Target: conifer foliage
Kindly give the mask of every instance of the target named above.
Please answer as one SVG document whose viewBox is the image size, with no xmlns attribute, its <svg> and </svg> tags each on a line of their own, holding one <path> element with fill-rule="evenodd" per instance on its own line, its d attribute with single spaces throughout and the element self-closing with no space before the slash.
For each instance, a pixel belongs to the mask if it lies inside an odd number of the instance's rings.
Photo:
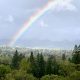
<svg viewBox="0 0 80 80">
<path fill-rule="evenodd" d="M 72 58 L 72 62 L 76 64 L 80 64 L 80 44 L 79 46 L 75 45 L 73 52 Z"/>
</svg>

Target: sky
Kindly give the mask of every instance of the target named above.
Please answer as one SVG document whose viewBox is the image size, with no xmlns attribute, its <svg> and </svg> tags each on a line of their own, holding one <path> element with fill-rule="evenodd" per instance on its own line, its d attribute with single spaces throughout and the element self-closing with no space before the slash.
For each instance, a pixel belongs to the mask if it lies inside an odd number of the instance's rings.
<svg viewBox="0 0 80 80">
<path fill-rule="evenodd" d="M 16 42 L 15 45 L 24 45 L 24 43 L 22 43 L 26 41 L 25 45 L 28 46 L 39 47 L 39 46 L 43 47 L 48 47 L 51 45 L 52 45 L 51 43 L 53 43 L 54 46 L 51 46 L 52 47 L 56 47 L 57 44 L 57 47 L 64 47 L 69 48 L 73 46 L 74 44 L 79 43 L 80 37 L 80 6 L 80 0 L 57 0 L 60 1 L 60 5 L 58 5 L 53 11 L 53 8 L 52 8 L 37 20 L 33 23 L 29 29 L 25 32 L 23 34 Z M 17 33 L 25 23 L 26 22 L 27 22 L 30 17 L 31 16 L 39 9 L 46 4 L 49 0 L 0 0 L 0 42 L 1 40 L 0 45 L 8 44 L 13 37 L 15 33 Z M 42 43 L 47 42 L 44 44 L 40 45 L 42 41 Z M 50 44 L 48 43 L 50 42 Z M 55 45 L 54 44 L 55 42 Z M 33 44 L 35 45 L 32 45 Z M 48 45 L 45 45 L 46 44 Z"/>
</svg>

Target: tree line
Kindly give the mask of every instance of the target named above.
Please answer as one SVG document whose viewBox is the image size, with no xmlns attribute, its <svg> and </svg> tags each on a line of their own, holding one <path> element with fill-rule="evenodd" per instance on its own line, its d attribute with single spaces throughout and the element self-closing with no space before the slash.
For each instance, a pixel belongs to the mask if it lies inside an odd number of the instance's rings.
<svg viewBox="0 0 80 80">
<path fill-rule="evenodd" d="M 0 64 L 0 80 L 80 80 L 80 44 L 79 46 L 75 45 L 72 55 L 69 59 L 67 59 L 65 54 L 62 54 L 62 55 L 61 59 L 57 59 L 55 55 L 49 55 L 48 58 L 45 58 L 42 53 L 38 53 L 36 57 L 34 54 L 36 53 L 31 52 L 30 56 L 29 57 L 25 57 L 25 55 L 21 54 L 19 54 L 19 53 L 16 49 L 15 53 L 12 58 L 11 63 L 7 64 Z"/>
</svg>

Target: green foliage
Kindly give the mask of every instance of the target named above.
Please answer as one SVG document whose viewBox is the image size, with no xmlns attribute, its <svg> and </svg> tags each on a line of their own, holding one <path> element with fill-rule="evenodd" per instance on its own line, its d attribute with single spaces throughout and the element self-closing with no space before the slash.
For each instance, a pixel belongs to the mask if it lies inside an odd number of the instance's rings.
<svg viewBox="0 0 80 80">
<path fill-rule="evenodd" d="M 76 72 L 75 66 L 76 65 L 67 61 L 61 61 L 59 64 L 59 75 L 66 76 L 70 76 L 70 74 L 72 74 L 75 70 Z"/>
<path fill-rule="evenodd" d="M 80 64 L 80 44 L 78 47 L 76 44 L 73 51 L 72 62 L 76 64 Z"/>
<path fill-rule="evenodd" d="M 66 55 L 64 54 L 62 54 L 62 60 L 66 60 Z"/>
<path fill-rule="evenodd" d="M 44 76 L 45 74 L 45 63 L 44 58 L 42 54 L 40 54 L 39 66 L 40 68 L 40 77 Z"/>
<path fill-rule="evenodd" d="M 80 71 L 80 64 L 76 64 L 76 70 L 79 71 Z"/>
<path fill-rule="evenodd" d="M 30 59 L 31 64 L 35 63 L 34 62 L 34 59 L 33 52 L 31 52 Z"/>
<path fill-rule="evenodd" d="M 20 56 L 17 50 L 16 51 L 12 59 L 11 68 L 16 69 L 20 68 L 19 67 L 19 65 L 21 61 L 24 57 L 21 53 Z"/>
<path fill-rule="evenodd" d="M 46 68 L 46 74 L 58 74 L 59 66 L 56 61 L 56 60 L 55 56 L 50 56 L 47 61 Z"/>
<path fill-rule="evenodd" d="M 6 77 L 7 80 L 36 80 L 36 78 L 31 75 L 26 73 L 25 71 L 17 70 L 15 71 L 13 71 L 10 75 L 9 73 Z"/>
<path fill-rule="evenodd" d="M 0 66 L 0 80 L 3 80 L 1 79 L 5 78 L 6 74 L 10 73 L 11 70 L 9 66 L 1 65 Z"/>
<path fill-rule="evenodd" d="M 8 74 L 7 74 L 4 80 L 15 80 L 15 77 L 14 79 L 11 73 L 10 73 Z"/>
<path fill-rule="evenodd" d="M 19 55 L 17 49 L 12 59 L 11 67 L 14 69 L 18 69 L 19 65 Z"/>
<path fill-rule="evenodd" d="M 36 68 L 35 70 L 36 66 L 35 59 L 33 55 L 33 53 L 32 51 L 29 59 L 30 63 L 30 71 L 34 76 L 35 74 Z"/>
<path fill-rule="evenodd" d="M 58 75 L 59 67 L 57 60 L 56 62 L 56 58 L 57 57 L 53 56 L 53 61 L 52 66 L 53 70 L 53 74 Z"/>
<path fill-rule="evenodd" d="M 28 72 L 30 69 L 30 62 L 25 58 L 21 60 L 20 64 L 19 68 L 20 66 L 20 70 Z"/>
<path fill-rule="evenodd" d="M 42 77 L 41 80 L 68 80 L 63 77 L 56 75 L 46 75 Z"/>
<path fill-rule="evenodd" d="M 27 72 L 17 71 L 15 77 L 14 75 L 15 79 L 16 80 L 35 80 L 35 79 L 32 75 L 28 74 L 25 73 Z"/>
<path fill-rule="evenodd" d="M 28 61 L 30 65 L 29 67 L 30 67 L 28 71 L 28 73 L 30 73 L 34 75 L 35 76 L 36 76 L 37 68 L 36 70 L 37 65 L 36 67 L 36 62 L 32 51 L 30 57 Z"/>
<path fill-rule="evenodd" d="M 44 76 L 45 72 L 45 64 L 44 59 L 42 54 L 38 54 L 36 59 L 35 62 L 35 67 L 34 76 L 38 77 L 36 78 L 42 78 L 40 77 Z"/>
<path fill-rule="evenodd" d="M 71 80 L 80 80 L 80 71 L 76 71 L 72 73 L 69 78 Z"/>
<path fill-rule="evenodd" d="M 0 64 L 9 65 L 11 62 L 11 57 L 7 56 L 2 56 L 4 55 L 0 56 Z"/>
<path fill-rule="evenodd" d="M 14 55 L 10 59 L 12 58 L 11 64 L 10 66 L 10 62 L 7 63 L 9 64 L 7 64 L 5 56 L 4 57 L 4 61 L 1 59 L 0 58 L 0 62 L 2 62 L 4 63 L 1 63 L 0 68 L 0 80 L 80 80 L 80 46 L 75 45 L 75 47 L 73 51 L 72 59 L 69 59 L 67 62 L 65 54 L 62 55 L 62 59 L 57 59 L 56 56 L 51 55 L 51 57 L 49 54 L 48 60 L 46 57 L 46 60 L 45 60 L 43 55 L 38 53 L 36 57 L 35 58 L 32 51 L 31 54 L 29 58 L 28 58 L 21 54 L 20 55 L 16 49 L 16 51 Z"/>
<path fill-rule="evenodd" d="M 53 73 L 52 62 L 52 57 L 50 56 L 47 61 L 46 68 L 46 74 L 52 74 Z"/>
</svg>

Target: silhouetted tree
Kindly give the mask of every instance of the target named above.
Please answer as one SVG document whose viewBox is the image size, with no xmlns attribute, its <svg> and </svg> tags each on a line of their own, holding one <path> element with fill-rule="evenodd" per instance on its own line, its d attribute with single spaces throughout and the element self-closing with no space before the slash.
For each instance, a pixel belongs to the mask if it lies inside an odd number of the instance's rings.
<svg viewBox="0 0 80 80">
<path fill-rule="evenodd" d="M 47 61 L 46 66 L 46 74 L 52 74 L 53 73 L 52 62 L 52 57 L 50 56 Z"/>
<path fill-rule="evenodd" d="M 44 77 L 45 71 L 45 65 L 44 58 L 42 54 L 38 54 L 36 59 L 35 70 L 35 77 L 39 78 L 40 79 L 43 75 Z"/>
<path fill-rule="evenodd" d="M 76 64 L 80 64 L 80 46 L 79 44 L 78 48 L 76 44 L 73 51 L 72 60 L 72 62 Z"/>
<path fill-rule="evenodd" d="M 52 73 L 56 75 L 58 75 L 59 66 L 56 60 L 56 58 L 57 57 L 53 56 L 52 64 L 53 72 Z"/>
<path fill-rule="evenodd" d="M 64 54 L 62 54 L 62 60 L 66 60 L 66 55 Z"/>
<path fill-rule="evenodd" d="M 35 77 L 36 73 L 36 64 L 35 59 L 33 53 L 34 52 L 31 52 L 30 59 L 30 71 Z"/>
<path fill-rule="evenodd" d="M 17 50 L 16 50 L 15 54 L 14 54 L 12 59 L 11 68 L 16 69 L 20 68 L 19 67 L 20 62 L 24 57 L 21 53 L 20 56 Z"/>
<path fill-rule="evenodd" d="M 44 76 L 45 72 L 45 63 L 44 58 L 42 54 L 40 54 L 40 59 L 39 63 L 40 71 L 40 76 L 39 74 L 40 78 L 43 76 Z"/>
</svg>

